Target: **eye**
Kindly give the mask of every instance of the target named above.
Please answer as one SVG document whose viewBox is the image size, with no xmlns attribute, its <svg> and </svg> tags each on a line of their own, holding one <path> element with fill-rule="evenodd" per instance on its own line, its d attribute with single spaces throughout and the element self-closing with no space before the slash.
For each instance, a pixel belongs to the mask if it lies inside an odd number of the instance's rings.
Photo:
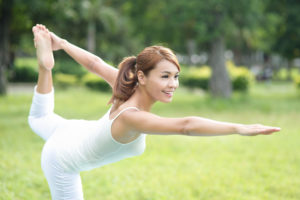
<svg viewBox="0 0 300 200">
<path fill-rule="evenodd" d="M 164 75 L 164 76 L 161 77 L 163 78 L 168 78 L 169 76 L 168 75 Z"/>
<path fill-rule="evenodd" d="M 179 74 L 178 74 L 174 76 L 176 77 L 174 78 L 178 79 L 179 78 Z"/>
</svg>

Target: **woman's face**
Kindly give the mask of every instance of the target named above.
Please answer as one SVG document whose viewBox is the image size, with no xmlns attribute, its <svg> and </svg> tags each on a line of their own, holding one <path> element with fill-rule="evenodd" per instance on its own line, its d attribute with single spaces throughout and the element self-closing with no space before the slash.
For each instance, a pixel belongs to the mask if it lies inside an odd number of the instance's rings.
<svg viewBox="0 0 300 200">
<path fill-rule="evenodd" d="M 161 60 L 148 74 L 148 75 L 144 77 L 145 83 L 144 85 L 147 93 L 154 101 L 159 101 L 167 103 L 172 101 L 172 98 L 175 90 L 178 88 L 179 84 L 178 78 L 179 76 L 179 71 L 175 64 L 166 60 Z"/>
</svg>

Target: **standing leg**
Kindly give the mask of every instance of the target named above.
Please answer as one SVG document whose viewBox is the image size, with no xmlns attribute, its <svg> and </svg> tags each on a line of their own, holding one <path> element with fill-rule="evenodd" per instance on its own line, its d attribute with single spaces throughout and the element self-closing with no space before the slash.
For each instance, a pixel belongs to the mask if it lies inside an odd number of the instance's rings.
<svg viewBox="0 0 300 200">
<path fill-rule="evenodd" d="M 57 157 L 56 146 L 57 145 L 53 140 L 49 139 L 44 146 L 42 153 L 41 164 L 44 173 L 48 183 L 50 190 L 52 200 L 84 200 L 81 178 L 79 172 L 69 172 L 64 169 L 61 165 Z"/>
<path fill-rule="evenodd" d="M 33 99 L 28 120 L 29 124 L 33 131 L 45 140 L 47 140 L 53 133 L 59 124 L 66 120 L 59 116 L 54 113 L 54 94 L 51 69 L 52 69 L 54 65 L 54 61 L 51 44 L 51 37 L 49 32 L 44 26 L 40 25 L 33 26 L 34 41 L 36 49 L 38 62 L 39 66 L 39 73 L 37 85 L 35 88 Z"/>
</svg>

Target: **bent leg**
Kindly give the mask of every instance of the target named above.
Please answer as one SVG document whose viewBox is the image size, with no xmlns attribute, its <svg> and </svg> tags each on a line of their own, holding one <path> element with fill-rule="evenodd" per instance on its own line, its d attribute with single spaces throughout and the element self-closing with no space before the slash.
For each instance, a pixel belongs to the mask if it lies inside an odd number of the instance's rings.
<svg viewBox="0 0 300 200">
<path fill-rule="evenodd" d="M 32 29 L 34 36 L 34 41 L 36 49 L 36 53 L 39 67 L 39 73 L 37 85 L 37 91 L 42 94 L 46 94 L 51 92 L 52 88 L 53 88 L 52 73 L 51 69 L 52 69 L 54 65 L 54 61 L 52 49 L 51 38 L 50 32 L 42 25 L 37 25 L 32 28 Z"/>
<path fill-rule="evenodd" d="M 51 37 L 49 32 L 44 26 L 40 25 L 33 26 L 34 39 L 36 50 L 39 67 L 39 74 L 38 78 L 37 85 L 34 90 L 34 94 L 29 116 L 28 118 L 28 122 L 33 131 L 40 136 L 46 141 L 51 135 L 57 127 L 60 124 L 65 120 L 53 112 L 54 108 L 54 94 L 53 87 L 52 74 L 51 70 L 54 66 L 54 62 L 51 44 Z"/>
<path fill-rule="evenodd" d="M 28 119 L 28 122 L 31 128 L 34 132 L 45 140 L 47 140 L 54 132 L 56 128 L 66 121 L 67 120 L 58 115 L 54 113 L 54 90 L 47 94 L 42 94 L 38 93 L 36 89 L 38 87 L 35 87 L 34 92 L 34 94 L 31 107 Z"/>
</svg>

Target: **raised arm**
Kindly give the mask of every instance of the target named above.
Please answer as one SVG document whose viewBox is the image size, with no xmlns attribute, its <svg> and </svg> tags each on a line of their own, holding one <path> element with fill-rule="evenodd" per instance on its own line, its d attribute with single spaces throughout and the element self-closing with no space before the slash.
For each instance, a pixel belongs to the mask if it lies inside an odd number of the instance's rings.
<svg viewBox="0 0 300 200">
<path fill-rule="evenodd" d="M 118 71 L 119 70 L 115 68 L 103 61 L 102 59 L 95 55 L 89 52 L 70 43 L 66 40 L 59 37 L 53 33 L 51 32 L 52 45 L 53 51 L 62 49 L 69 55 L 77 62 L 83 66 L 88 70 L 93 73 L 94 73 L 102 78 L 103 78 L 112 88 L 114 84 L 117 77 Z"/>
<path fill-rule="evenodd" d="M 254 136 L 260 134 L 268 135 L 274 132 L 280 131 L 280 128 L 266 126 L 258 124 L 248 125 L 233 123 L 222 122 L 199 117 L 170 118 L 166 118 L 158 116 L 157 115 L 142 111 L 132 111 L 124 113 L 122 118 L 127 125 L 133 130 L 139 132 L 150 134 L 157 134 L 162 135 L 173 134 L 177 135 L 200 136 L 217 136 L 234 134 L 238 134 L 248 136 Z"/>
</svg>

